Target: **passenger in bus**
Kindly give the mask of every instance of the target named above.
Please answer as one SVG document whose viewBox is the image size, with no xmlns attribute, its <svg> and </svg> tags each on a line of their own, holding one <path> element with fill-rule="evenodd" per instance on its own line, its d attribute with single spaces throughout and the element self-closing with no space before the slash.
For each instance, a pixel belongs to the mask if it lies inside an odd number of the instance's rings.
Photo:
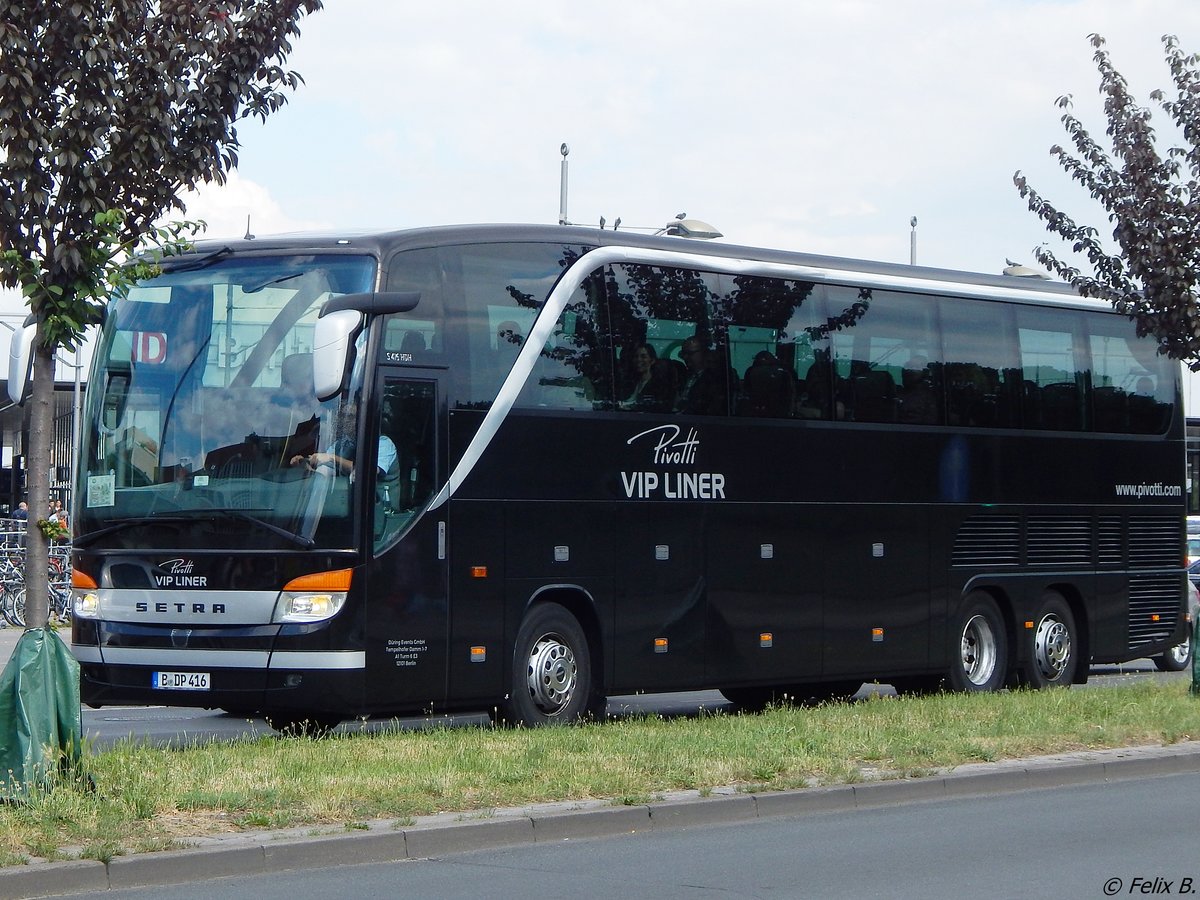
<svg viewBox="0 0 1200 900">
<path fill-rule="evenodd" d="M 746 371 L 743 381 L 745 396 L 740 412 L 744 415 L 791 418 L 796 386 L 794 374 L 782 365 L 776 356 L 767 349 L 757 353 L 752 364 Z"/>
<path fill-rule="evenodd" d="M 400 346 L 400 352 L 408 354 L 417 354 L 425 352 L 428 348 L 425 336 L 423 332 L 414 330 L 404 331 Z"/>
<path fill-rule="evenodd" d="M 685 340 L 680 352 L 688 369 L 688 377 L 681 389 L 676 407 L 678 411 L 687 414 L 722 415 L 727 412 L 727 385 L 722 373 L 714 364 L 713 356 L 706 342 L 696 335 Z"/>
<path fill-rule="evenodd" d="M 337 442 L 324 452 L 314 452 L 307 455 L 295 455 L 290 462 L 292 466 L 304 465 L 309 471 L 314 471 L 323 465 L 329 465 L 339 474 L 351 474 L 354 469 L 355 442 L 348 438 Z M 386 477 L 395 469 L 397 461 L 397 453 L 395 445 L 389 437 L 381 434 L 378 443 L 377 466 L 379 478 Z"/>
<path fill-rule="evenodd" d="M 340 436 L 323 452 L 314 452 L 307 454 L 297 454 L 291 457 L 290 466 L 303 466 L 310 471 L 315 471 L 322 466 L 328 465 L 338 474 L 351 474 L 354 470 L 354 458 L 356 454 L 356 433 L 357 403 L 350 402 L 342 405 L 338 418 L 338 432 Z M 396 447 L 390 437 L 381 433 L 378 440 L 377 459 L 378 476 L 387 477 L 397 466 L 398 455 Z"/>
<path fill-rule="evenodd" d="M 628 394 L 621 403 L 621 408 L 658 412 L 671 412 L 677 392 L 677 386 L 673 368 L 669 361 L 659 359 L 653 347 L 646 343 L 638 347 L 634 355 L 635 380 Z"/>
</svg>

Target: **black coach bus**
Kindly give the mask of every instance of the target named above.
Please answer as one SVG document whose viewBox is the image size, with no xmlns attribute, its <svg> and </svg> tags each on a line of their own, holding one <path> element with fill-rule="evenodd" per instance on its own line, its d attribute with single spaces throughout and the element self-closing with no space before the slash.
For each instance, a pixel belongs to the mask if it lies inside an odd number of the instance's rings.
<svg viewBox="0 0 1200 900">
<path fill-rule="evenodd" d="M 86 704 L 162 704 L 263 712 L 277 727 L 425 710 L 488 709 L 505 721 L 538 724 L 601 714 L 606 695 L 716 688 L 740 706 L 847 694 L 874 678 L 907 689 L 992 690 L 1019 682 L 1036 687 L 1086 681 L 1089 664 L 1156 655 L 1187 637 L 1184 597 L 1184 433 L 1178 370 L 1122 316 L 1053 284 L 567 227 L 474 226 L 204 243 L 110 306 L 89 379 L 76 494 L 72 639 Z"/>
</svg>

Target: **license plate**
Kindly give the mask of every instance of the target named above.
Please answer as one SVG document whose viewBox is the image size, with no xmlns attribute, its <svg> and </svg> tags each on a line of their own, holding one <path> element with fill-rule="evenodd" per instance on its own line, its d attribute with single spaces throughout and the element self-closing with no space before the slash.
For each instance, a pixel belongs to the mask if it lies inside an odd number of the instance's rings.
<svg viewBox="0 0 1200 900">
<path fill-rule="evenodd" d="M 210 672 L 192 672 L 158 671 L 152 673 L 152 688 L 164 690 L 210 690 Z"/>
</svg>

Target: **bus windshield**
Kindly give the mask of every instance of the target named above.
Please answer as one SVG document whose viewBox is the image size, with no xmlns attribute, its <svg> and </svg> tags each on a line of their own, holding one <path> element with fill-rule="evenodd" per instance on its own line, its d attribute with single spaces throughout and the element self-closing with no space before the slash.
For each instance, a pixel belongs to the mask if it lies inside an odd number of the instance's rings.
<svg viewBox="0 0 1200 900">
<path fill-rule="evenodd" d="M 308 254 L 234 256 L 221 254 L 202 255 L 136 287 L 111 305 L 93 364 L 84 439 L 81 448 L 81 488 L 77 536 L 83 544 L 109 536 L 117 547 L 127 539 L 146 542 L 145 529 L 157 530 L 155 543 L 166 548 L 175 544 L 173 528 L 193 546 L 275 549 L 290 547 L 344 547 L 350 543 L 348 472 L 314 465 L 312 455 L 353 439 L 343 395 L 318 404 L 312 384 L 312 333 L 321 303 L 338 294 L 371 291 L 376 279 L 376 260 L 364 255 Z"/>
</svg>

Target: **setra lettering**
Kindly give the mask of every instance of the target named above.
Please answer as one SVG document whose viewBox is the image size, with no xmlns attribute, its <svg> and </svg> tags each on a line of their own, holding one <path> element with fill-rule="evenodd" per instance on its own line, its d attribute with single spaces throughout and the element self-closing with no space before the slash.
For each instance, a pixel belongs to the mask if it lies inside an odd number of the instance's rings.
<svg viewBox="0 0 1200 900">
<path fill-rule="evenodd" d="M 193 614 L 206 614 L 223 615 L 227 612 L 226 604 L 222 603 L 207 604 L 188 601 L 171 603 L 163 601 L 154 602 L 154 613 L 166 613 L 172 611 L 181 613 L 189 611 Z M 145 613 L 150 611 L 150 603 L 143 601 L 137 601 L 134 608 L 136 612 Z"/>
</svg>

